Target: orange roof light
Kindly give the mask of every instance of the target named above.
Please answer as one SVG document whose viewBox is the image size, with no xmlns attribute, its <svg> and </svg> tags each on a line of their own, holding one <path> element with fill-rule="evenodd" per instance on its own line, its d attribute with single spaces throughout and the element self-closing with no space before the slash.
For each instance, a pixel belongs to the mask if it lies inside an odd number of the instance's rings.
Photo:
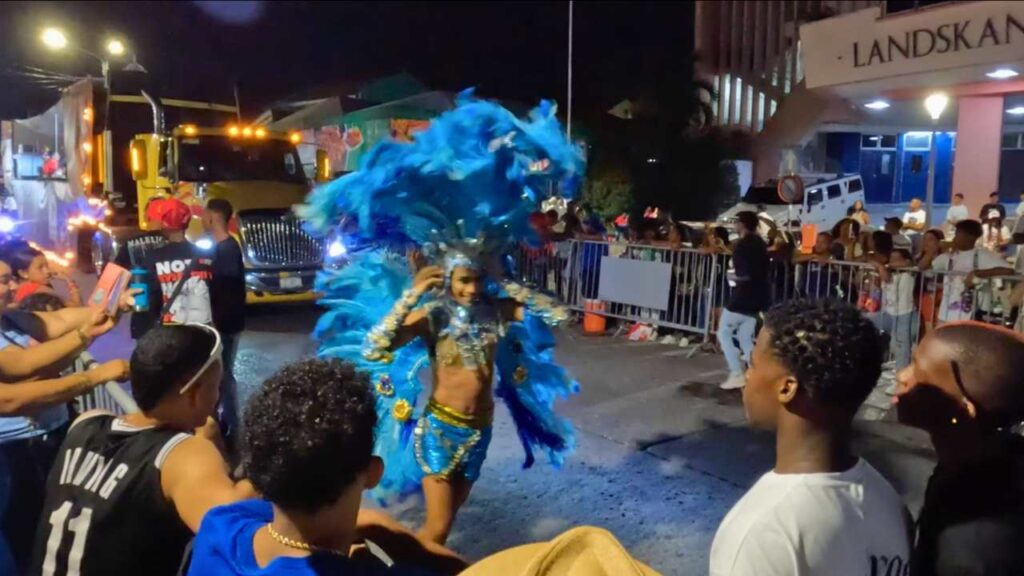
<svg viewBox="0 0 1024 576">
<path fill-rule="evenodd" d="M 88 141 L 86 141 L 82 143 L 82 147 L 83 151 L 87 154 L 91 154 L 92 150 L 93 150 L 92 143 Z"/>
<path fill-rule="evenodd" d="M 300 143 L 301 139 L 301 134 L 298 132 L 293 132 L 289 134 L 289 139 L 291 143 L 296 144 Z"/>
<path fill-rule="evenodd" d="M 184 133 L 188 136 L 193 136 L 197 134 L 197 127 L 193 125 L 186 125 L 183 127 Z"/>
<path fill-rule="evenodd" d="M 266 136 L 266 131 L 263 127 L 259 127 L 255 129 L 255 136 L 258 138 L 265 138 Z"/>
<path fill-rule="evenodd" d="M 139 151 L 135 146 L 130 146 L 131 163 L 131 167 L 132 171 L 137 173 L 140 169 L 141 163 L 140 164 Z"/>
<path fill-rule="evenodd" d="M 253 129 L 250 127 L 245 127 L 242 131 L 242 135 L 245 137 L 251 137 L 253 134 Z"/>
<path fill-rule="evenodd" d="M 93 116 L 93 110 L 91 107 L 87 107 L 83 109 L 83 120 L 87 121 L 91 121 Z"/>
<path fill-rule="evenodd" d="M 228 128 L 228 132 L 229 136 L 234 137 L 240 136 L 239 135 L 239 129 L 237 126 L 233 125 Z"/>
</svg>

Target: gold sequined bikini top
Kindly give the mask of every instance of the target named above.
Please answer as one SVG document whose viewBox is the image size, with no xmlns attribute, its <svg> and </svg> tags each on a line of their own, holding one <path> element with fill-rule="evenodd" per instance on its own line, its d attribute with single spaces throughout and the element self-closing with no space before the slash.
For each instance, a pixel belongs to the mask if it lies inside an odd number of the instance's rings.
<svg viewBox="0 0 1024 576">
<path fill-rule="evenodd" d="M 491 364 L 496 344 L 504 333 L 504 327 L 496 308 L 483 304 L 469 308 L 451 304 L 436 302 L 429 308 L 427 316 L 430 322 L 431 336 L 429 345 L 431 358 L 441 366 L 462 367 L 472 369 Z"/>
</svg>

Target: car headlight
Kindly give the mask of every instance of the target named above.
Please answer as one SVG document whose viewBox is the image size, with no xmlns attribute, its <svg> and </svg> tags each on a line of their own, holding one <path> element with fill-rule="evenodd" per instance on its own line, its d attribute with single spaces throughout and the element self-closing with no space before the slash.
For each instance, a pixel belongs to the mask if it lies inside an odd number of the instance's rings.
<svg viewBox="0 0 1024 576">
<path fill-rule="evenodd" d="M 332 259 L 337 259 L 347 255 L 347 249 L 343 242 L 340 238 L 335 238 L 330 241 L 327 247 L 327 256 Z"/>
<path fill-rule="evenodd" d="M 324 246 L 324 262 L 329 266 L 339 266 L 346 261 L 348 254 L 348 247 L 345 242 L 343 237 L 336 229 L 327 236 Z"/>
</svg>

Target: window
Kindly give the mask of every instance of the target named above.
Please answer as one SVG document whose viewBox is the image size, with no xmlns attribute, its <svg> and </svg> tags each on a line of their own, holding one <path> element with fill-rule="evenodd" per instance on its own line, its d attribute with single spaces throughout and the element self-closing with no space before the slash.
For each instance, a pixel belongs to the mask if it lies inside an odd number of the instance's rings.
<svg viewBox="0 0 1024 576">
<path fill-rule="evenodd" d="M 859 192 L 863 190 L 862 182 L 859 178 L 855 178 L 857 179 L 850 180 L 848 184 L 848 192 L 851 193 Z"/>
<path fill-rule="evenodd" d="M 896 149 L 896 135 L 874 135 L 866 134 L 862 136 L 861 146 L 863 149 L 875 150 L 880 149 Z"/>
<path fill-rule="evenodd" d="M 830 199 L 838 198 L 842 195 L 841 186 L 838 184 L 832 184 L 827 187 L 827 197 Z"/>
<path fill-rule="evenodd" d="M 1019 149 L 1024 148 L 1021 143 L 1021 133 L 1008 133 L 1002 135 L 1002 140 L 1001 149 Z"/>
<path fill-rule="evenodd" d="M 903 135 L 903 144 L 905 150 L 930 150 L 931 144 L 932 133 L 928 132 L 908 132 Z"/>
<path fill-rule="evenodd" d="M 822 190 L 815 188 L 807 191 L 807 203 L 808 207 L 811 207 L 821 203 L 823 199 Z"/>
</svg>

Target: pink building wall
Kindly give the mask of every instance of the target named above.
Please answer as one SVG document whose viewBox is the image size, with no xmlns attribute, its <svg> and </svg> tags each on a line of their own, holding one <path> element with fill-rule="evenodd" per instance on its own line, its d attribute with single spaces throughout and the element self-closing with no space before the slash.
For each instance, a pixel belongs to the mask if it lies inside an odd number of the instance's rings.
<svg viewBox="0 0 1024 576">
<path fill-rule="evenodd" d="M 958 99 L 958 116 L 956 148 L 952 192 L 963 194 L 972 217 L 976 217 L 982 205 L 988 201 L 988 195 L 999 187 L 1001 137 L 1003 116 L 1003 96 L 965 96 Z"/>
</svg>

